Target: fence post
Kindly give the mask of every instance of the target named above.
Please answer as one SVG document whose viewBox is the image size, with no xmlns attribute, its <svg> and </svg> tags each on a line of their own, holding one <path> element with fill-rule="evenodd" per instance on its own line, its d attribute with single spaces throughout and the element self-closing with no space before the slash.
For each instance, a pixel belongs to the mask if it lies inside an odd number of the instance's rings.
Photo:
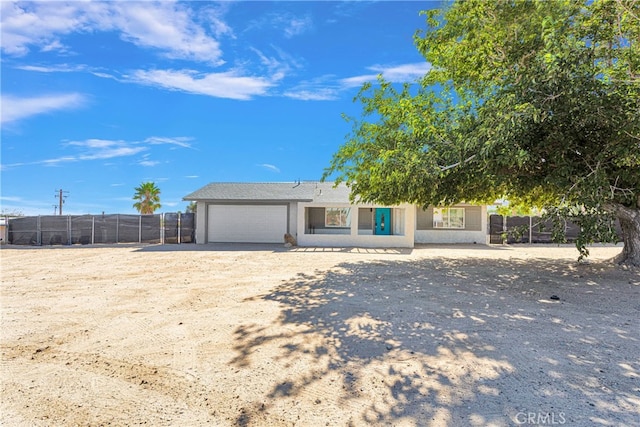
<svg viewBox="0 0 640 427">
<path fill-rule="evenodd" d="M 177 218 L 177 243 L 179 244 L 183 243 L 181 241 L 181 214 L 179 211 Z"/>
<path fill-rule="evenodd" d="M 141 243 L 142 237 L 142 214 L 140 214 L 139 217 L 139 243 Z"/>
<path fill-rule="evenodd" d="M 92 215 L 92 226 L 91 239 L 91 243 L 92 245 L 95 244 L 95 215 Z"/>
<path fill-rule="evenodd" d="M 507 218 L 508 218 L 507 215 L 503 215 L 503 235 L 507 236 L 504 240 L 503 243 L 508 243 L 508 237 Z"/>
<path fill-rule="evenodd" d="M 39 214 L 37 218 L 36 231 L 36 244 L 40 246 L 42 245 L 42 238 L 41 221 L 41 217 Z"/>
<path fill-rule="evenodd" d="M 117 244 L 119 241 L 119 214 L 116 214 L 116 234 L 115 243 Z"/>
<path fill-rule="evenodd" d="M 529 244 L 530 244 L 534 243 L 532 241 L 532 217 L 533 216 L 529 215 Z"/>
<path fill-rule="evenodd" d="M 72 244 L 72 235 L 71 216 L 69 215 L 67 215 L 67 235 L 68 239 L 67 240 L 67 244 L 70 245 Z"/>
</svg>

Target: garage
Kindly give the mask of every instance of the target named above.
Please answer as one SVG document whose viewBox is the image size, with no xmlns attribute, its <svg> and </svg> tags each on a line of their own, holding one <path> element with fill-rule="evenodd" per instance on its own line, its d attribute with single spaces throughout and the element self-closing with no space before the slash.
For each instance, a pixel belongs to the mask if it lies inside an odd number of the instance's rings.
<svg viewBox="0 0 640 427">
<path fill-rule="evenodd" d="M 208 206 L 208 242 L 216 242 L 277 243 L 282 243 L 284 235 L 287 231 L 287 205 L 218 205 L 214 204 Z"/>
</svg>

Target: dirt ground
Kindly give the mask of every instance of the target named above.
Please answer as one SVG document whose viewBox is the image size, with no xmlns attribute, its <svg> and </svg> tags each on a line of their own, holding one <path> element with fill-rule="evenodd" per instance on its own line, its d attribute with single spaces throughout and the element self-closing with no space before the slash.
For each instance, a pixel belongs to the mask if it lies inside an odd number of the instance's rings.
<svg viewBox="0 0 640 427">
<path fill-rule="evenodd" d="M 602 261 L 618 253 L 621 247 L 595 247 L 588 264 L 576 264 L 576 248 L 548 246 L 427 246 L 410 250 L 340 249 L 248 245 L 110 246 L 1 248 L 1 426 L 99 426 L 103 425 L 198 426 L 506 426 L 518 425 L 640 426 L 640 270 L 615 267 Z"/>
</svg>

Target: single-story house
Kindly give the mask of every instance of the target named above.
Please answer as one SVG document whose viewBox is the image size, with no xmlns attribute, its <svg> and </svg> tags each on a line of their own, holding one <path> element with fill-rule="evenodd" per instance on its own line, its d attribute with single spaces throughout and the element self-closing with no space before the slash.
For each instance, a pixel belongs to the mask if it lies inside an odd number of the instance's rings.
<svg viewBox="0 0 640 427">
<path fill-rule="evenodd" d="M 196 243 L 228 243 L 235 242 L 258 243 L 284 243 L 285 232 L 291 234 L 300 246 L 371 247 L 400 247 L 411 248 L 417 243 L 487 243 L 487 207 L 465 204 L 446 207 L 430 207 L 426 209 L 410 204 L 402 204 L 394 206 L 349 202 L 350 189 L 344 184 L 336 186 L 329 182 L 297 182 L 293 183 L 212 183 L 184 197 L 183 200 L 196 202 Z"/>
</svg>

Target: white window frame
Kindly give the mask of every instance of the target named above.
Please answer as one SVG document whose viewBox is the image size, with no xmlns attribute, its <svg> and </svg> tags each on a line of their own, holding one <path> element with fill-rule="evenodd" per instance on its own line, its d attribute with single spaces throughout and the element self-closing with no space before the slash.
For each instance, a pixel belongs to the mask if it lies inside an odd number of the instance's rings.
<svg viewBox="0 0 640 427">
<path fill-rule="evenodd" d="M 325 210 L 325 227 L 330 228 L 351 228 L 351 208 L 347 207 L 326 207 Z M 333 211 L 341 211 L 337 214 L 338 224 L 329 221 L 330 212 Z"/>
<path fill-rule="evenodd" d="M 465 229 L 465 208 L 457 207 L 452 207 L 448 208 L 433 208 L 433 229 Z M 462 211 L 462 224 L 452 224 L 451 215 L 451 211 Z M 458 216 L 456 215 L 454 218 Z"/>
</svg>

